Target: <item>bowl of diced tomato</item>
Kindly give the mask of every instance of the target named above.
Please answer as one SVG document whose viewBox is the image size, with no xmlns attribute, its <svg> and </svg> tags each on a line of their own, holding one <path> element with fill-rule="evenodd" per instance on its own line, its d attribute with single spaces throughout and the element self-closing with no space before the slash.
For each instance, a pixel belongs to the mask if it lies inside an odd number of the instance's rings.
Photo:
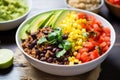
<svg viewBox="0 0 120 80">
<path fill-rule="evenodd" d="M 69 9 L 53 9 L 55 10 L 50 10 L 42 12 L 41 12 L 26 20 L 21 24 L 17 30 L 16 35 L 16 41 L 17 45 L 19 48 L 23 53 L 25 57 L 31 65 L 40 70 L 51 74 L 63 76 L 71 76 L 85 73 L 95 68 L 103 62 L 107 57 L 115 42 L 115 32 L 113 26 L 105 19 L 97 14 L 87 11 L 83 10 Z"/>
<path fill-rule="evenodd" d="M 119 17 L 120 19 L 120 13 L 119 15 L 120 11 L 120 0 L 105 0 L 105 3 L 109 11 L 117 17 Z"/>
</svg>

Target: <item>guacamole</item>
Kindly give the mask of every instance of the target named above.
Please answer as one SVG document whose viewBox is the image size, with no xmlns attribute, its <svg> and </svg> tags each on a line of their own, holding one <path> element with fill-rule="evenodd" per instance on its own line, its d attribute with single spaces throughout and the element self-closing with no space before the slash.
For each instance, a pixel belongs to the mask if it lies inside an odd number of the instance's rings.
<svg viewBox="0 0 120 80">
<path fill-rule="evenodd" d="M 2 21 L 6 21 L 15 19 L 21 16 L 27 12 L 28 11 L 28 7 L 26 1 L 27 0 L 0 0 L 0 23 Z"/>
</svg>

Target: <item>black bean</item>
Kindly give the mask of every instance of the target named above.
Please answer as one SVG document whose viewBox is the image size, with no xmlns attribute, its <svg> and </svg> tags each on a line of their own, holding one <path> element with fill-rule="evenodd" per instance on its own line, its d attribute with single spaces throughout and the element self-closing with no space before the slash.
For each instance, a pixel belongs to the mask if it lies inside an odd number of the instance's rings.
<svg viewBox="0 0 120 80">
<path fill-rule="evenodd" d="M 50 56 L 52 57 L 56 57 L 56 54 L 55 53 L 51 53 Z"/>
<path fill-rule="evenodd" d="M 63 61 L 66 62 L 69 60 L 66 58 L 65 57 Z"/>
<path fill-rule="evenodd" d="M 51 58 L 50 56 L 47 60 L 47 62 L 51 63 L 53 60 L 52 56 Z"/>
<path fill-rule="evenodd" d="M 39 55 L 40 53 L 40 52 L 37 48 L 36 50 L 36 55 Z"/>
<path fill-rule="evenodd" d="M 32 43 L 36 45 L 37 43 L 37 39 L 35 39 Z"/>
<path fill-rule="evenodd" d="M 59 62 L 60 65 L 63 65 L 65 63 L 63 62 Z"/>
<path fill-rule="evenodd" d="M 48 50 L 50 50 L 54 47 L 50 46 L 47 46 L 46 49 Z"/>
<path fill-rule="evenodd" d="M 37 40 L 35 40 L 30 44 L 27 46 L 31 49 L 37 44 Z"/>
<path fill-rule="evenodd" d="M 41 52 L 40 57 L 44 57 L 46 55 L 42 53 Z"/>
<path fill-rule="evenodd" d="M 65 33 L 62 37 L 63 39 L 67 39 L 68 37 L 67 33 L 66 35 Z"/>
<path fill-rule="evenodd" d="M 42 61 L 46 61 L 46 57 L 41 57 L 40 60 Z"/>
<path fill-rule="evenodd" d="M 29 44 L 28 43 L 28 48 L 31 49 L 34 47 L 33 45 Z"/>
<path fill-rule="evenodd" d="M 45 50 L 43 50 L 42 53 L 46 54 L 47 51 Z"/>
<path fill-rule="evenodd" d="M 57 48 L 55 53 L 59 52 L 61 50 Z"/>
<path fill-rule="evenodd" d="M 55 52 L 57 48 L 54 48 L 53 47 L 52 52 Z"/>
<path fill-rule="evenodd" d="M 74 64 L 79 64 L 76 62 L 74 62 Z"/>
<path fill-rule="evenodd" d="M 63 60 L 61 58 L 57 58 L 57 61 L 61 62 Z"/>
<path fill-rule="evenodd" d="M 31 33 L 31 37 L 34 39 L 38 38 L 36 37 L 36 33 L 32 34 Z"/>
<path fill-rule="evenodd" d="M 27 46 L 31 49 L 37 44 L 37 40 L 35 40 L 30 44 Z"/>
<path fill-rule="evenodd" d="M 53 58 L 53 62 L 56 62 L 57 60 L 57 58 Z"/>
</svg>

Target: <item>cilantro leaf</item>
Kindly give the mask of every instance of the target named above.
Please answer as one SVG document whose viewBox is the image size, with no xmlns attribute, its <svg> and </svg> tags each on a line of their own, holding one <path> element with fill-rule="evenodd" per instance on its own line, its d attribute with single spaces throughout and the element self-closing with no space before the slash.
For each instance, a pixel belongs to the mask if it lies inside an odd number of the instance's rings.
<svg viewBox="0 0 120 80">
<path fill-rule="evenodd" d="M 37 44 L 41 44 L 47 41 L 47 38 L 46 40 L 45 36 L 41 37 L 37 42 Z"/>
<path fill-rule="evenodd" d="M 59 58 L 65 54 L 66 52 L 66 50 L 64 49 L 61 51 L 56 53 L 56 57 Z"/>
</svg>

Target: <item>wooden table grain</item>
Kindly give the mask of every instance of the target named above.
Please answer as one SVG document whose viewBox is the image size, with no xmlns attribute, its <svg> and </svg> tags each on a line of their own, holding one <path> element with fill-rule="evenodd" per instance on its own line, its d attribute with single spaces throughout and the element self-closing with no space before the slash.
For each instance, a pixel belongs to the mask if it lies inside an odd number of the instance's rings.
<svg viewBox="0 0 120 80">
<path fill-rule="evenodd" d="M 115 30 L 116 34 L 116 40 L 115 44 L 110 52 L 110 54 L 107 58 L 102 64 L 101 69 L 102 67 L 102 71 L 101 72 L 98 80 L 120 80 L 120 75 L 119 77 L 120 73 L 120 19 L 113 15 L 109 12 L 105 5 L 104 5 L 101 10 L 99 14 L 101 16 L 108 20 L 113 26 Z M 38 12 L 49 9 L 58 8 L 66 8 L 67 6 L 65 4 L 65 0 L 33 0 L 33 4 L 32 8 L 33 7 L 28 17 L 28 18 L 32 16 L 32 15 L 37 13 Z M 15 29 L 7 31 L 0 31 L 0 48 L 5 48 L 12 49 L 15 53 L 15 49 L 17 46 L 15 40 L 15 35 L 17 28 L 15 28 Z M 1 69 L 0 72 L 0 80 L 4 79 L 4 78 L 8 79 L 10 76 L 19 77 L 19 73 L 20 74 L 14 67 L 12 67 L 7 70 L 6 70 L 1 73 Z M 14 78 L 12 79 L 11 77 L 11 80 L 14 80 Z"/>
</svg>

